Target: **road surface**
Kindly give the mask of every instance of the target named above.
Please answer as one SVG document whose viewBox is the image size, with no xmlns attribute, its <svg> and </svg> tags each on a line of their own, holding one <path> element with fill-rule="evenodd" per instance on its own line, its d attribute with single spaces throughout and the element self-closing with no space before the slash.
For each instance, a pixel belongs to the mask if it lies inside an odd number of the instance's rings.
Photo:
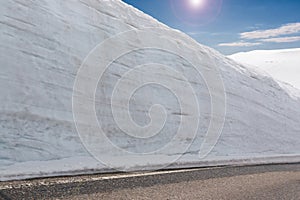
<svg viewBox="0 0 300 200">
<path fill-rule="evenodd" d="M 189 169 L 153 172 L 125 174 L 113 174 L 52 178 L 23 181 L 5 182 L 0 183 L 0 199 L 8 200 L 9 199 L 91 199 L 184 199 L 215 199 L 261 199 L 300 200 L 300 164 L 287 164 L 285 165 L 276 165 L 221 167 L 211 168 Z"/>
</svg>

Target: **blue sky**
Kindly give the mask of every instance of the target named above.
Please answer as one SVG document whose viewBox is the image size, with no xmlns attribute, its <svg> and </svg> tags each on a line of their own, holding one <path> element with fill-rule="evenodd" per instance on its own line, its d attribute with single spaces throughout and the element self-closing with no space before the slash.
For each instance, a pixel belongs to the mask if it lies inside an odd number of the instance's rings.
<svg viewBox="0 0 300 200">
<path fill-rule="evenodd" d="M 132 5 L 171 27 L 185 32 L 201 43 L 214 48 L 227 55 L 238 52 L 259 49 L 271 49 L 296 48 L 300 48 L 300 0 L 207 0 L 198 0 L 199 6 L 191 6 L 191 0 L 124 0 L 124 2 Z M 203 1 L 203 5 L 200 5 L 199 1 Z M 215 3 L 214 7 L 210 7 L 212 3 Z M 186 9 L 183 5 L 189 5 Z"/>
</svg>

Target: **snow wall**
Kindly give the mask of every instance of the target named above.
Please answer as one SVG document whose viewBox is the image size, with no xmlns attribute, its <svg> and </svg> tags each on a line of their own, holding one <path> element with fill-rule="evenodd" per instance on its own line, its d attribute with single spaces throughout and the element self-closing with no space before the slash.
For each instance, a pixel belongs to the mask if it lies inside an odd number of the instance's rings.
<svg viewBox="0 0 300 200">
<path fill-rule="evenodd" d="M 121 170 L 153 170 L 151 169 L 240 164 L 295 162 L 300 162 L 300 97 L 281 87 L 269 76 L 251 70 L 229 59 L 212 49 L 197 43 L 185 34 L 167 27 L 134 8 L 118 0 L 76 0 L 72 1 L 50 0 L 9 0 L 1 1 L 0 12 L 0 58 L 1 65 L 0 80 L 0 180 L 20 179 L 24 178 Z M 100 73 L 103 63 L 111 63 Z M 99 124 L 95 124 L 96 117 Z"/>
</svg>

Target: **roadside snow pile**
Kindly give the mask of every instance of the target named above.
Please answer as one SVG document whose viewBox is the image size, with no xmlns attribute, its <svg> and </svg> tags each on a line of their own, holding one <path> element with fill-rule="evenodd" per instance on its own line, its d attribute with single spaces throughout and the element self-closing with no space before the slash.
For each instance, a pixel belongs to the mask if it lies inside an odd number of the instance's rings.
<svg viewBox="0 0 300 200">
<path fill-rule="evenodd" d="M 131 51 L 119 57 L 103 74 L 96 91 L 96 115 L 108 138 L 117 146 L 129 152 L 140 154 L 145 153 L 147 164 L 134 166 L 130 156 L 112 151 L 112 147 L 104 145 L 103 140 L 89 124 L 83 124 L 92 132 L 89 136 L 90 142 L 96 142 L 102 149 L 101 155 L 111 160 L 122 169 L 131 170 L 152 169 L 169 165 L 169 159 L 175 159 L 171 167 L 206 166 L 228 164 L 247 164 L 275 162 L 300 162 L 300 101 L 297 96 L 292 98 L 289 92 L 268 76 L 247 68 L 229 59 L 210 48 L 198 44 L 187 35 L 168 27 L 119 0 L 85 0 L 63 1 L 59 0 L 45 1 L 10 0 L 1 2 L 0 35 L 1 70 L 0 75 L 1 91 L 0 104 L 0 180 L 18 179 L 44 176 L 113 171 L 113 169 L 93 159 L 82 143 L 83 136 L 77 133 L 72 108 L 73 87 L 78 70 L 86 57 L 96 47 L 107 39 L 130 30 L 135 35 L 122 40 L 122 45 L 115 43 L 98 55 L 110 58 L 117 50 L 138 47 L 144 43 L 162 46 L 166 48 L 172 47 L 177 54 L 167 52 L 160 48 Z M 171 80 L 180 87 L 193 87 L 198 98 L 200 114 L 195 117 L 189 101 L 181 106 L 188 108 L 188 112 L 182 112 L 176 97 L 171 91 L 156 84 L 148 85 L 138 89 L 133 95 L 129 107 L 131 119 L 142 128 L 152 122 L 149 118 L 149 109 L 154 114 L 160 113 L 156 104 L 160 104 L 165 108 L 164 113 L 153 121 L 161 122 L 161 116 L 168 115 L 160 134 L 154 135 L 148 140 L 129 136 L 116 126 L 108 99 L 119 80 L 136 66 L 141 66 L 140 70 L 119 92 L 126 95 L 133 91 L 126 91 L 135 84 L 151 78 L 162 81 Z M 214 96 L 219 100 L 223 94 L 221 90 L 209 91 L 208 85 L 212 82 L 212 86 L 216 86 L 213 77 L 203 77 L 197 74 L 189 62 L 180 55 L 185 55 L 199 62 L 204 75 L 214 72 L 213 66 L 217 66 L 222 78 L 226 94 L 226 115 L 222 133 L 214 146 L 214 137 L 206 136 L 212 114 L 221 107 L 212 108 L 213 101 L 209 98 Z M 196 137 L 190 137 L 190 127 L 184 130 L 187 136 L 176 137 L 176 132 L 182 119 L 188 119 L 189 124 L 199 119 Z M 163 71 L 167 76 L 157 72 L 148 77 L 143 64 L 159 63 L 181 73 L 176 73 L 166 68 Z M 205 159 L 199 159 L 199 150 L 205 141 L 212 142 L 214 147 Z M 172 139 L 179 145 L 165 150 L 161 153 L 154 153 L 148 158 L 146 154 L 162 148 Z M 144 37 L 139 30 L 151 27 L 146 35 L 156 34 L 158 38 Z M 92 73 L 84 77 L 87 85 L 94 81 Z M 177 90 L 177 95 L 186 97 L 188 89 Z M 181 153 L 180 144 L 188 147 L 183 156 L 179 159 Z M 121 100 L 116 108 L 123 109 L 127 104 Z M 189 79 L 191 85 L 185 85 L 181 75 Z M 85 85 L 76 94 L 91 89 Z M 222 120 L 220 116 L 213 116 L 215 121 Z M 89 105 L 83 104 L 81 108 L 89 109 Z"/>
</svg>

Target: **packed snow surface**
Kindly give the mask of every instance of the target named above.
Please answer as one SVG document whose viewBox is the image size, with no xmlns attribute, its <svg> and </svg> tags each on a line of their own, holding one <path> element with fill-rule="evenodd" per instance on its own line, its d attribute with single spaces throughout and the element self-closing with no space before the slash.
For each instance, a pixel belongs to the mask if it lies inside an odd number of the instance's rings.
<svg viewBox="0 0 300 200">
<path fill-rule="evenodd" d="M 277 80 L 283 82 L 287 83 L 300 90 L 300 77 L 299 79 L 300 71 L 300 48 L 293 49 L 289 49 L 269 50 L 258 50 L 247 52 L 243 52 L 232 55 L 228 57 L 238 62 L 242 63 L 251 67 L 259 69 L 264 71 L 268 73 Z"/>
<path fill-rule="evenodd" d="M 172 167 L 205 166 L 228 164 L 246 164 L 276 162 L 300 162 L 300 100 L 298 95 L 291 95 L 290 89 L 281 85 L 268 75 L 235 62 L 212 49 L 197 43 L 188 36 L 176 30 L 171 29 L 138 10 L 118 0 L 85 0 L 63 1 L 59 0 L 43 1 L 9 0 L 0 2 L 0 60 L 1 64 L 0 81 L 0 180 L 18 179 L 22 178 L 82 173 L 115 171 L 112 168 L 94 159 L 84 146 L 76 128 L 72 108 L 73 87 L 81 65 L 93 49 L 111 37 L 130 30 L 136 35 L 122 41 L 122 45 L 113 44 L 102 53 L 108 57 L 120 49 L 137 47 L 145 42 L 174 48 L 175 54 L 159 49 L 143 49 L 129 52 L 118 58 L 104 73 L 95 93 L 96 101 L 95 107 L 97 116 L 108 138 L 116 145 L 129 152 L 138 153 L 156 152 L 172 139 L 180 145 L 191 144 L 180 159 L 173 160 Z M 182 113 L 175 96 L 171 91 L 154 84 L 139 88 L 133 96 L 129 106 L 131 119 L 144 128 L 149 122 L 149 109 L 153 115 L 158 112 L 154 105 L 159 104 L 164 107 L 167 119 L 160 133 L 147 140 L 133 138 L 123 133 L 113 120 L 109 97 L 120 78 L 134 67 L 147 63 L 159 63 L 181 73 L 170 73 L 164 77 L 159 72 L 148 77 L 144 68 L 119 91 L 125 95 L 130 92 L 126 90 L 138 81 L 142 82 L 141 77 L 163 80 L 173 80 L 175 85 L 183 86 L 180 74 L 189 79 L 191 87 L 195 88 L 195 94 L 198 98 L 200 114 L 190 119 L 190 123 L 197 119 L 199 123 L 195 139 L 189 136 L 189 126 L 186 130 L 186 136 L 175 137 L 176 131 L 182 119 L 188 119 L 195 110 L 189 109 L 187 113 Z M 180 56 L 188 53 L 192 59 L 199 60 L 201 69 L 208 74 L 214 70 L 215 65 L 221 75 L 225 89 L 226 103 L 226 114 L 222 132 L 211 152 L 204 159 L 199 157 L 199 150 L 204 141 L 211 141 L 216 138 L 206 137 L 212 112 L 221 108 L 212 108 L 211 95 L 219 99 L 223 95 L 222 90 L 209 91 L 208 86 L 215 79 L 197 75 L 190 63 Z M 147 156 L 147 164 L 132 166 L 130 156 L 114 153 L 110 147 L 105 145 L 95 130 L 88 136 L 102 148 L 101 154 L 118 164 L 120 168 L 129 170 L 152 169 L 156 166 L 164 166 L 166 161 L 181 154 L 179 146 L 170 148 L 152 157 Z M 145 28 L 158 35 L 157 40 L 150 37 L 143 37 L 140 31 Z M 85 76 L 87 85 L 93 80 L 92 73 Z M 187 96 L 186 90 L 182 89 L 177 91 L 179 96 Z M 126 102 L 118 101 L 118 109 L 123 109 Z M 87 123 L 86 130 L 94 130 Z M 190 102 L 182 107 L 191 108 Z M 223 120 L 213 116 L 216 121 Z M 80 90 L 74 92 L 80 94 Z"/>
</svg>

